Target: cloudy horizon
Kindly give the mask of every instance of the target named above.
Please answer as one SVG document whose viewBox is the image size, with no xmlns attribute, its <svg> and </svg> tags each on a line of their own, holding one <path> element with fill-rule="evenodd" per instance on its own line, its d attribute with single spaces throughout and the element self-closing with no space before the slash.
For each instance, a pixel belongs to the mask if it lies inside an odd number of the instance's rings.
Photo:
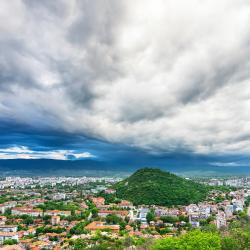
<svg viewBox="0 0 250 250">
<path fill-rule="evenodd" d="M 250 156 L 250 150 L 250 2 L 246 0 L 235 1 L 231 0 L 177 1 L 170 0 L 106 1 L 93 1 L 64 0 L 48 1 L 11 0 L 0 2 L 0 129 L 0 159 L 61 159 L 59 160 L 113 157 L 117 154 L 121 160 L 130 152 L 137 151 L 152 158 L 179 154 L 229 157 L 235 155 Z M 207 163 L 211 166 L 239 166 L 247 164 L 224 158 L 222 162 L 215 160 Z"/>
</svg>

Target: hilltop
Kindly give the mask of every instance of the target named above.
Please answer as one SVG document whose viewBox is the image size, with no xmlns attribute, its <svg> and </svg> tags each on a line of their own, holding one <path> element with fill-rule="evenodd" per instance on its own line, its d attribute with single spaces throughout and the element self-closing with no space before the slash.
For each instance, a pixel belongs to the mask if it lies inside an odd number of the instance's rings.
<svg viewBox="0 0 250 250">
<path fill-rule="evenodd" d="M 126 199 L 132 202 L 137 205 L 143 204 L 148 205 L 162 205 L 166 206 L 179 205 L 184 205 L 198 202 L 206 198 L 208 191 L 208 187 L 190 180 L 185 179 L 171 173 L 163 171 L 159 169 L 151 168 L 144 168 L 137 171 L 129 177 L 119 182 L 114 185 L 114 189 L 116 190 L 117 197 L 122 199 Z"/>
</svg>

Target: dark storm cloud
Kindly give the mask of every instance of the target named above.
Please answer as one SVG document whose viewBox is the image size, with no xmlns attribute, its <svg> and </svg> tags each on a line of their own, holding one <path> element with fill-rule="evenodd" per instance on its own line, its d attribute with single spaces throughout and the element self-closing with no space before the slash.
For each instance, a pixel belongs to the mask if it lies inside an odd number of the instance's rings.
<svg viewBox="0 0 250 250">
<path fill-rule="evenodd" d="M 24 146 L 44 145 L 48 147 L 75 147 L 71 144 L 84 144 L 85 137 L 134 147 L 149 151 L 154 154 L 179 151 L 201 153 L 250 153 L 250 143 L 248 139 L 250 133 L 249 118 L 250 80 L 249 69 L 250 65 L 249 30 L 250 6 L 248 0 L 223 0 L 219 3 L 214 0 L 199 1 L 193 0 L 186 3 L 182 1 L 77 1 L 33 1 L 1 1 L 0 9 L 0 121 L 10 125 L 0 127 L 2 135 L 2 147 L 14 135 L 20 146 L 23 137 Z M 33 142 L 26 141 L 25 135 L 32 133 Z"/>
</svg>

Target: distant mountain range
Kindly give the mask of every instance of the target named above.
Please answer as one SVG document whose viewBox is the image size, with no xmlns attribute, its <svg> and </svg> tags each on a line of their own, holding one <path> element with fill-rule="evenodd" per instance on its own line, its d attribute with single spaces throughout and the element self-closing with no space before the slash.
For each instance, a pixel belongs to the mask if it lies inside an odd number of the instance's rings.
<svg viewBox="0 0 250 250">
<path fill-rule="evenodd" d="M 24 159 L 4 160 L 0 160 L 0 177 L 9 175 L 24 176 L 80 176 L 84 175 L 89 176 L 127 176 L 138 169 L 146 167 L 157 167 L 174 173 L 179 175 L 188 176 L 205 176 L 246 175 L 250 175 L 250 168 L 248 164 L 244 165 L 229 164 L 225 163 L 221 158 L 219 163 L 217 159 L 210 159 L 202 157 L 190 158 L 182 156 L 159 158 L 144 158 L 140 156 L 136 157 L 129 157 L 122 159 L 115 160 L 113 159 L 101 159 L 97 158 L 80 160 L 58 160 L 40 159 L 28 160 Z M 214 161 L 214 165 L 210 163 Z"/>
<path fill-rule="evenodd" d="M 73 160 L 75 161 L 67 160 L 62 160 L 40 159 L 28 159 L 30 160 L 22 159 L 16 159 L 12 160 L 0 160 L 0 176 L 7 176 L 11 175 L 22 176 L 84 176 L 103 176 L 124 175 L 129 171 L 119 168 L 122 166 L 115 166 L 107 162 L 87 159 L 83 160 Z"/>
</svg>

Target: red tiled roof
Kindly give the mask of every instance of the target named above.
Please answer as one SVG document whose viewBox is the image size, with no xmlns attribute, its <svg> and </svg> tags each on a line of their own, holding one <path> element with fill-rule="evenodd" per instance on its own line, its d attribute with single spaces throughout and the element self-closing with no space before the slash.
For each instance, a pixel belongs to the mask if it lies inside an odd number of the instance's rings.
<svg viewBox="0 0 250 250">
<path fill-rule="evenodd" d="M 128 211 L 124 210 L 101 210 L 100 209 L 99 214 L 101 213 L 106 214 L 113 214 L 123 216 L 127 216 L 128 215 Z"/>
<path fill-rule="evenodd" d="M 120 229 L 120 226 L 118 225 L 105 225 L 104 222 L 99 221 L 95 221 L 91 223 L 85 227 L 85 229 L 90 230 L 94 230 L 109 229 L 114 230 L 116 231 Z"/>
</svg>

